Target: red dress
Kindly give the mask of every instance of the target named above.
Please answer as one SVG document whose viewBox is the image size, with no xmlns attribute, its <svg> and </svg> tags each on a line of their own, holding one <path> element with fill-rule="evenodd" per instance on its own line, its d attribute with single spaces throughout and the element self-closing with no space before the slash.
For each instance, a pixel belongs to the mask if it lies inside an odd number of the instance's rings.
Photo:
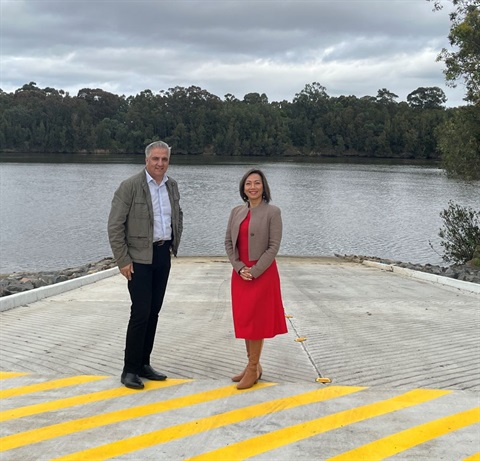
<svg viewBox="0 0 480 461">
<path fill-rule="evenodd" d="M 232 274 L 231 285 L 232 305 L 235 334 L 237 338 L 256 340 L 273 337 L 279 334 L 287 333 L 287 329 L 281 293 L 279 274 L 275 260 L 260 277 L 246 282 L 234 269 Z M 248 261 L 248 231 L 250 219 L 250 212 L 240 226 L 237 244 L 240 258 L 246 266 L 252 267 L 256 261 Z"/>
</svg>

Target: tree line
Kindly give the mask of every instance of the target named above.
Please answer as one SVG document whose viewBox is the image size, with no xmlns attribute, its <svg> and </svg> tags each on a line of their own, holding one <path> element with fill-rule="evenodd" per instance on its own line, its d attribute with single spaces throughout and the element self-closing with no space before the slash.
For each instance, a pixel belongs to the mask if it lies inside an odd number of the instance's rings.
<svg viewBox="0 0 480 461">
<path fill-rule="evenodd" d="M 176 153 L 191 154 L 209 154 L 221 156 L 265 156 L 269 157 L 293 155 L 333 156 L 344 157 L 350 156 L 419 159 L 439 159 L 435 130 L 450 119 L 457 109 L 445 109 L 446 96 L 439 87 L 419 88 L 408 95 L 406 102 L 396 102 L 398 96 L 385 89 L 379 90 L 376 97 L 329 96 L 323 86 L 318 83 L 307 84 L 291 101 L 270 102 L 265 94 L 249 93 L 241 100 L 228 93 L 223 99 L 196 86 L 171 88 L 154 94 L 150 89 L 133 96 L 121 96 L 99 89 L 83 88 L 74 96 L 53 88 L 40 88 L 32 81 L 11 93 L 0 90 L 0 150 L 14 152 L 70 152 L 140 153 L 149 142 L 161 139 L 173 146 Z"/>
<path fill-rule="evenodd" d="M 386 89 L 380 89 L 375 97 L 329 96 L 325 87 L 316 82 L 306 85 L 291 101 L 269 102 L 266 94 L 248 93 L 241 100 L 229 93 L 223 99 L 197 86 L 171 88 L 157 93 L 145 90 L 134 96 L 121 96 L 99 89 L 83 88 L 76 96 L 50 87 L 40 88 L 33 81 L 10 93 L 0 90 L 0 152 L 95 153 L 142 153 L 146 144 L 161 139 L 172 145 L 177 154 L 205 154 L 221 156 L 260 156 L 267 157 L 300 156 L 351 157 L 441 160 L 454 171 L 463 156 L 465 174 L 457 175 L 469 178 L 480 177 L 478 150 L 474 154 L 475 166 L 465 149 L 450 154 L 459 144 L 454 140 L 472 135 L 472 123 L 460 125 L 454 121 L 465 117 L 465 111 L 479 109 L 474 107 L 445 108 L 446 96 L 439 87 L 420 87 L 407 96 L 407 101 L 397 102 L 398 96 Z M 480 131 L 479 124 L 475 130 L 477 138 Z M 458 132 L 462 126 L 468 133 Z M 446 154 L 441 157 L 442 145 Z"/>
</svg>

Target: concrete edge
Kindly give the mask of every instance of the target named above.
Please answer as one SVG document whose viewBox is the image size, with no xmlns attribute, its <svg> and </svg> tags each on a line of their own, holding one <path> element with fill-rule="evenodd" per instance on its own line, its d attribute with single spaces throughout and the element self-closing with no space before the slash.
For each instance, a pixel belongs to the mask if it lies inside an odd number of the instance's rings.
<svg viewBox="0 0 480 461">
<path fill-rule="evenodd" d="M 18 293 L 0 298 L 0 312 L 12 309 L 16 307 L 32 303 L 36 301 L 68 291 L 76 289 L 114 275 L 119 273 L 118 267 L 109 269 L 62 282 Z"/>
<path fill-rule="evenodd" d="M 379 269 L 396 273 L 409 277 L 427 281 L 456 288 L 460 290 L 480 294 L 480 284 L 464 281 L 429 273 L 410 269 L 374 261 L 365 260 L 361 263 L 370 267 L 380 268 Z"/>
</svg>

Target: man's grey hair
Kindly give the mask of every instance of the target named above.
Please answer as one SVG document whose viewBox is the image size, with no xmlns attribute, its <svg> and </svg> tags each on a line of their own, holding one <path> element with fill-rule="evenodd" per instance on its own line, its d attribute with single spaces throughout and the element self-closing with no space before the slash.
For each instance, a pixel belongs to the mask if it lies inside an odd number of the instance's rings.
<svg viewBox="0 0 480 461">
<path fill-rule="evenodd" d="M 166 143 L 162 141 L 155 141 L 146 146 L 145 151 L 145 156 L 149 158 L 150 153 L 153 149 L 158 148 L 167 150 L 169 158 L 170 156 L 171 147 Z"/>
</svg>

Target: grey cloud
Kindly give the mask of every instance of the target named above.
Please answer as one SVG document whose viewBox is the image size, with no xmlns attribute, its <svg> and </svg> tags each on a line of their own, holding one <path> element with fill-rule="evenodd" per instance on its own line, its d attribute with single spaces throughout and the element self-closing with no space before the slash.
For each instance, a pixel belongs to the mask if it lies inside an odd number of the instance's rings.
<svg viewBox="0 0 480 461">
<path fill-rule="evenodd" d="M 32 1 L 19 0 L 2 3 L 2 87 L 8 91 L 34 80 L 41 86 L 53 86 L 71 91 L 87 86 L 96 86 L 122 94 L 134 94 L 148 88 L 156 91 L 174 86 L 196 85 L 220 96 L 231 93 L 241 97 L 248 92 L 265 92 L 271 100 L 291 99 L 307 83 L 318 81 L 327 87 L 329 94 L 376 94 L 377 89 L 385 87 L 396 93 L 405 93 L 421 86 L 443 86 L 442 66 L 434 61 L 439 50 L 448 43 L 449 20 L 447 14 L 432 13 L 432 5 L 424 0 L 278 1 L 181 1 L 112 1 L 92 0 Z"/>
<path fill-rule="evenodd" d="M 25 44 L 38 46 L 65 44 L 93 46 L 166 46 L 185 43 L 195 48 L 207 48 L 214 51 L 245 52 L 255 55 L 265 53 L 278 53 L 286 49 L 321 45 L 328 46 L 345 36 L 356 35 L 373 37 L 387 35 L 393 39 L 407 36 L 412 39 L 433 36 L 445 22 L 443 16 L 433 14 L 429 5 L 424 0 L 406 1 L 309 1 L 280 2 L 266 1 L 204 1 L 144 2 L 140 0 L 135 2 L 88 1 L 36 2 L 12 2 L 15 6 L 5 8 L 4 17 L 12 17 L 12 21 L 4 21 L 8 31 L 18 40 L 23 36 Z M 7 47 L 10 34 L 6 34 Z"/>
</svg>

